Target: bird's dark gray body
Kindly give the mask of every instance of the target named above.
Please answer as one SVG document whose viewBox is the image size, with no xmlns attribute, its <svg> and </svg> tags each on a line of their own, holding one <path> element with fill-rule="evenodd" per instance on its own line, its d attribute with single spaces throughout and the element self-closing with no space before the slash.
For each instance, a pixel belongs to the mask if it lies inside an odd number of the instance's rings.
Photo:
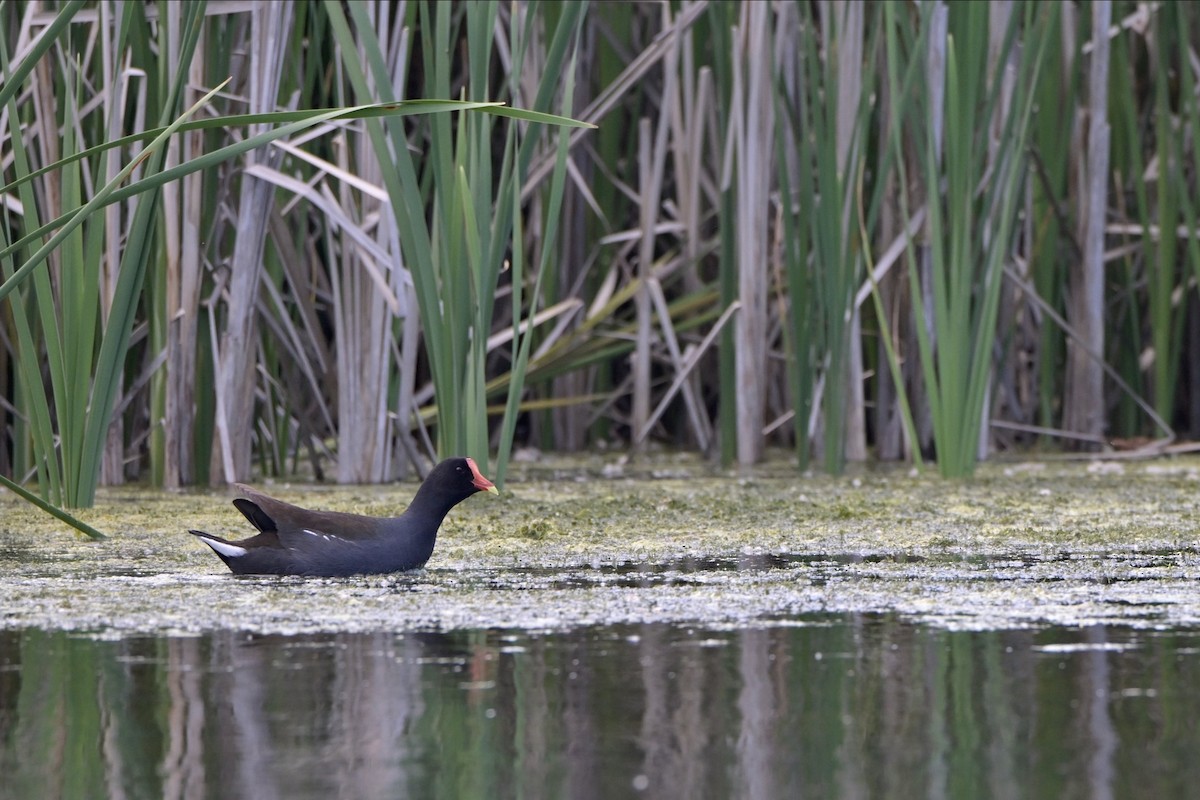
<svg viewBox="0 0 1200 800">
<path fill-rule="evenodd" d="M 450 458 L 437 465 L 422 484 L 409 507 L 399 517 L 381 518 L 339 512 L 308 510 L 283 502 L 238 483 L 237 488 L 245 497 L 234 500 L 234 504 L 259 531 L 256 537 L 233 542 L 198 530 L 189 531 L 207 544 L 234 573 L 321 576 L 331 577 L 364 574 L 382 574 L 417 569 L 426 563 L 433 552 L 438 529 L 446 514 L 455 505 L 478 491 L 497 491 L 469 458 Z"/>
</svg>

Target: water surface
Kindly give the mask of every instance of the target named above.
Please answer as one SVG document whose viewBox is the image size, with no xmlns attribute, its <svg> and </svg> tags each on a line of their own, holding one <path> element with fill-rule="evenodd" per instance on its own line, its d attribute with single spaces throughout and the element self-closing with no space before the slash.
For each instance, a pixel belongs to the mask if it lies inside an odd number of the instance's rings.
<svg viewBox="0 0 1200 800">
<path fill-rule="evenodd" d="M 186 527 L 240 537 L 246 524 L 223 496 L 158 493 L 135 487 L 103 490 L 89 520 L 113 535 L 101 544 L 82 541 L 49 518 L 0 493 L 0 798 L 446 798 L 803 797 L 826 798 L 1187 797 L 1200 782 L 1200 674 L 1199 460 L 1155 464 L 984 466 L 974 482 L 948 482 L 891 469 L 842 478 L 797 475 L 790 466 L 715 478 L 704 464 L 674 463 L 668 471 L 533 471 L 498 498 L 471 498 L 446 520 L 429 567 L 418 573 L 332 580 L 231 576 Z M 273 493 L 304 506 L 392 514 L 412 496 L 407 485 L 379 487 L 278 486 Z"/>
<path fill-rule="evenodd" d="M 952 631 L 907 622 L 892 615 L 814 615 L 750 629 L 658 624 L 603 626 L 544 633 L 499 630 L 283 636 L 223 631 L 188 637 L 140 636 L 109 639 L 61 631 L 0 630 L 0 797 L 310 798 L 463 797 L 966 797 L 1182 797 L 1199 782 L 1200 635 L 1097 626 L 1080 630 Z"/>
</svg>

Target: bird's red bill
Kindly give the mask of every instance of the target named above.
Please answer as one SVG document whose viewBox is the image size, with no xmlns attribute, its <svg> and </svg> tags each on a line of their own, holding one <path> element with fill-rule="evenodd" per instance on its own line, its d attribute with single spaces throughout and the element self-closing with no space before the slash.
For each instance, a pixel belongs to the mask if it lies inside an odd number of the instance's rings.
<svg viewBox="0 0 1200 800">
<path fill-rule="evenodd" d="M 472 472 L 473 477 L 472 484 L 478 489 L 482 491 L 487 491 L 494 494 L 498 494 L 498 491 L 494 484 L 484 476 L 479 470 L 474 460 L 468 457 L 466 460 Z"/>
</svg>

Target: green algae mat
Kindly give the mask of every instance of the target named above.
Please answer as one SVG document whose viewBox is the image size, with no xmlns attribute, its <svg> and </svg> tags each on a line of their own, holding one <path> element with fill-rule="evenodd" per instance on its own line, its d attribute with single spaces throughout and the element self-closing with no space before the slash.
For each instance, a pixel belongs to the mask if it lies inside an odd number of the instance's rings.
<svg viewBox="0 0 1200 800">
<path fill-rule="evenodd" d="M 434 555 L 424 570 L 399 575 L 338 579 L 234 577 L 187 529 L 198 528 L 236 539 L 251 533 L 226 492 L 176 493 L 129 487 L 101 490 L 96 507 L 80 515 L 111 537 L 103 542 L 85 541 L 60 523 L 7 494 L 0 497 L 0 627 L 94 632 L 98 635 L 195 633 L 222 629 L 290 633 L 507 628 L 542 630 L 652 622 L 729 626 L 780 625 L 810 614 L 891 612 L 915 622 L 956 629 L 990 630 L 1049 625 L 1121 624 L 1151 629 L 1200 625 L 1200 509 L 1200 460 L 988 463 L 969 481 L 948 481 L 905 468 L 864 469 L 839 478 L 799 473 L 782 459 L 749 471 L 723 472 L 692 456 L 654 457 L 641 463 L 609 456 L 582 461 L 549 459 L 518 466 L 500 498 L 478 494 L 453 510 L 443 525 Z M 416 484 L 339 487 L 269 482 L 256 484 L 280 498 L 303 506 L 381 515 L 396 513 L 410 500 Z"/>
</svg>

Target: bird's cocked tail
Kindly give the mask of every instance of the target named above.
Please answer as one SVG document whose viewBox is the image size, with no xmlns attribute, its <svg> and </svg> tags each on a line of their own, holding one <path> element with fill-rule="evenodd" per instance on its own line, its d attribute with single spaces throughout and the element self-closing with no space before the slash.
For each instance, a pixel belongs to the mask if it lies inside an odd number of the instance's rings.
<svg viewBox="0 0 1200 800">
<path fill-rule="evenodd" d="M 228 565 L 232 567 L 231 561 L 245 556 L 247 552 L 245 548 L 219 537 L 197 530 L 188 530 L 191 534 L 196 536 L 207 545 Z"/>
</svg>

